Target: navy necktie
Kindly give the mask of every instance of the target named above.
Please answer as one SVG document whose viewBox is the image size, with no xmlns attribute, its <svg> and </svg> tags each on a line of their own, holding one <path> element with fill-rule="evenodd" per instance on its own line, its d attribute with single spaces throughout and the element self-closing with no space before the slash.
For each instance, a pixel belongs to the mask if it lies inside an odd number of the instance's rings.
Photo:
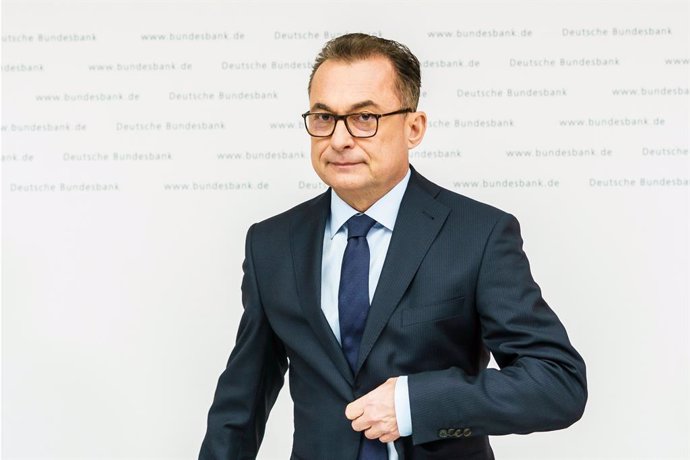
<svg viewBox="0 0 690 460">
<path fill-rule="evenodd" d="M 366 236 L 376 222 L 371 218 L 363 214 L 352 216 L 346 223 L 348 230 L 348 240 L 342 263 L 338 299 L 341 345 L 347 360 L 354 373 L 357 363 L 360 345 L 370 305 L 369 300 L 369 272 L 370 254 Z M 384 460 L 388 458 L 386 445 L 378 440 L 369 440 L 363 434 L 359 450 L 358 460 Z"/>
</svg>

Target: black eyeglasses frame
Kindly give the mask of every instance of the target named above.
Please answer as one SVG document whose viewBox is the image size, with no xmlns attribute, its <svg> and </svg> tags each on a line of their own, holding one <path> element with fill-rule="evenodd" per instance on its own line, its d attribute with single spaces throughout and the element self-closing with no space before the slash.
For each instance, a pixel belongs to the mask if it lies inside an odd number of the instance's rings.
<svg viewBox="0 0 690 460">
<path fill-rule="evenodd" d="M 380 118 L 405 113 L 411 113 L 416 111 L 410 108 L 403 108 L 398 110 L 382 114 L 377 114 L 369 112 L 357 112 L 340 115 L 333 114 L 328 112 L 306 112 L 301 115 L 304 121 L 305 128 L 310 136 L 320 138 L 331 137 L 335 131 L 338 121 L 342 119 L 349 134 L 355 138 L 370 138 L 375 136 L 378 132 Z M 363 136 L 353 134 L 347 122 L 347 118 L 354 115 L 358 115 L 361 114 L 368 114 L 372 116 L 376 119 L 376 128 L 373 133 L 374 134 Z M 308 115 L 323 114 L 321 113 L 333 116 L 335 120 L 332 131 L 327 135 L 315 135 L 310 132 L 308 127 L 307 118 Z"/>
</svg>

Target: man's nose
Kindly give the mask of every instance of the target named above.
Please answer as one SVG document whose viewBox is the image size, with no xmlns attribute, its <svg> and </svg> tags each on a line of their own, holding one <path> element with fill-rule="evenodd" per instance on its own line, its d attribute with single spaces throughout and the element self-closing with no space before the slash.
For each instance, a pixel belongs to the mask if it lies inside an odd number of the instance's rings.
<svg viewBox="0 0 690 460">
<path fill-rule="evenodd" d="M 345 119 L 341 120 L 336 121 L 335 129 L 332 135 L 330 140 L 332 148 L 337 151 L 352 147 L 354 144 L 354 139 L 347 129 L 345 123 Z"/>
</svg>

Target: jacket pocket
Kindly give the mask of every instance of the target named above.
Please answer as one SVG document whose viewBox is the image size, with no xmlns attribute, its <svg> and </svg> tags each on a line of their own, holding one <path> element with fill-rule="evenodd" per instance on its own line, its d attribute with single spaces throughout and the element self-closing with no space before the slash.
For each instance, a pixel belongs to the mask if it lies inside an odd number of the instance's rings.
<svg viewBox="0 0 690 460">
<path fill-rule="evenodd" d="M 445 320 L 462 314 L 462 308 L 464 301 L 464 297 L 456 297 L 451 299 L 434 304 L 421 306 L 409 307 L 402 312 L 402 325 L 407 326 L 424 322 Z"/>
</svg>

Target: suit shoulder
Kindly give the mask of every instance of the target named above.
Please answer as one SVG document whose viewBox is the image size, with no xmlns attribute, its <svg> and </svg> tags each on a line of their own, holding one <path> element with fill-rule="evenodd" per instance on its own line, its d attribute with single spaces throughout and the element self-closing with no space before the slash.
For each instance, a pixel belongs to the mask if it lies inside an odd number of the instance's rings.
<svg viewBox="0 0 690 460">
<path fill-rule="evenodd" d="M 475 219 L 495 221 L 509 214 L 508 213 L 496 207 L 445 188 L 427 179 L 414 169 L 414 183 L 436 200 L 451 209 L 456 214 Z"/>
<path fill-rule="evenodd" d="M 492 205 L 477 200 L 453 191 L 443 188 L 442 187 L 437 199 L 452 208 L 457 210 L 461 210 L 466 213 L 470 213 L 478 217 L 483 217 L 491 219 L 498 219 L 509 213 Z"/>
<path fill-rule="evenodd" d="M 251 225 L 255 233 L 269 236 L 277 234 L 286 234 L 292 223 L 310 216 L 318 215 L 324 211 L 329 209 L 330 201 L 330 190 L 313 198 L 298 204 L 287 210 Z"/>
<path fill-rule="evenodd" d="M 435 199 L 446 206 L 451 210 L 454 217 L 463 221 L 478 224 L 488 225 L 492 227 L 499 220 L 508 216 L 515 217 L 507 212 L 492 205 L 477 200 L 456 192 L 450 190 L 431 182 L 427 182 L 426 187 L 427 191 L 431 192 Z"/>
</svg>

